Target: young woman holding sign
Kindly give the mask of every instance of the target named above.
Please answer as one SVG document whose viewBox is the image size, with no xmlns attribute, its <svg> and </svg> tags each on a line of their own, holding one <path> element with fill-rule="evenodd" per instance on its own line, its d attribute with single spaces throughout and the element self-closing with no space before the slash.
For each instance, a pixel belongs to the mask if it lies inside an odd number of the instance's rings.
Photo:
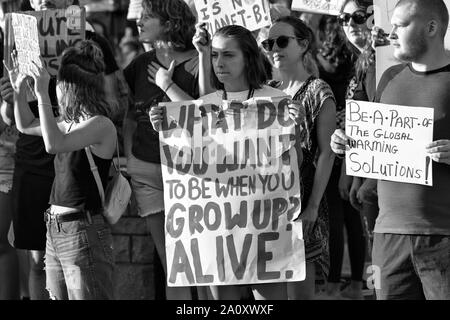
<svg viewBox="0 0 450 320">
<path fill-rule="evenodd" d="M 69 48 L 63 53 L 57 79 L 57 95 L 62 118 L 59 122 L 54 117 L 48 91 L 50 77 L 47 71 L 35 63 L 32 69 L 34 88 L 38 101 L 39 118 L 35 117 L 28 106 L 25 93 L 26 86 L 25 75 L 19 74 L 17 57 L 13 57 L 13 65 L 9 72 L 12 85 L 15 91 L 15 103 L 14 110 L 17 127 L 22 133 L 38 136 L 42 136 L 48 153 L 55 154 L 55 176 L 49 202 L 52 206 L 44 213 L 47 229 L 47 235 L 45 257 L 45 269 L 48 289 L 51 297 L 60 300 L 92 300 L 113 298 L 113 286 L 112 282 L 114 263 L 111 231 L 102 214 L 102 203 L 85 148 L 89 148 L 105 189 L 107 183 L 113 154 L 116 150 L 117 136 L 115 127 L 110 118 L 111 108 L 106 99 L 104 88 L 104 72 L 105 68 L 101 49 L 91 41 L 82 41 L 75 47 Z"/>
<path fill-rule="evenodd" d="M 266 85 L 267 78 L 258 47 L 257 43 L 250 31 L 241 26 L 231 25 L 220 29 L 213 35 L 211 49 L 206 38 L 206 31 L 199 27 L 193 41 L 203 59 L 210 61 L 205 58 L 211 56 L 211 78 L 216 91 L 199 98 L 207 103 L 221 104 L 223 100 L 244 101 L 253 97 L 270 97 L 285 96 L 284 92 Z M 252 285 L 253 293 L 256 299 L 287 299 L 286 283 L 270 283 L 266 284 Z M 210 288 L 214 299 L 239 299 L 241 295 L 239 286 L 218 286 Z M 170 74 L 162 68 L 150 67 L 149 72 L 149 80 L 158 83 L 170 82 Z M 153 107 L 150 112 L 150 119 L 155 129 L 159 129 L 163 116 L 163 109 L 159 107 Z M 180 101 L 186 98 L 183 92 L 177 87 L 171 85 L 171 89 L 167 93 L 173 101 Z M 292 118 L 298 121 L 299 113 L 299 106 L 294 104 L 290 106 L 289 111 Z"/>
<path fill-rule="evenodd" d="M 287 286 L 289 299 L 313 299 L 315 292 L 315 282 L 317 274 L 320 280 L 324 281 L 328 273 L 329 262 L 328 249 L 328 217 L 326 201 L 323 197 L 331 171 L 334 159 L 334 155 L 329 145 L 329 140 L 335 128 L 335 99 L 329 86 L 323 81 L 317 78 L 317 68 L 311 54 L 311 50 L 314 40 L 314 36 L 311 30 L 299 19 L 292 17 L 281 17 L 274 22 L 269 32 L 269 38 L 262 42 L 264 49 L 271 53 L 275 67 L 279 69 L 281 81 L 272 83 L 275 86 L 291 96 L 303 106 L 306 115 L 301 125 L 303 129 L 300 137 L 303 156 L 303 161 L 300 168 L 302 187 L 302 211 L 299 217 L 303 224 L 303 237 L 305 241 L 306 265 L 306 280 L 301 282 L 289 282 Z"/>
</svg>

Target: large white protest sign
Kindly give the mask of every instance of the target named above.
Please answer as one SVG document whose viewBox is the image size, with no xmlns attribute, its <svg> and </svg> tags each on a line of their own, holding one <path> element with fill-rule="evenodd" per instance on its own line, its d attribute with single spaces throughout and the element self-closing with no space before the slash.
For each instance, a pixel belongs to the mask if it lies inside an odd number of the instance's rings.
<svg viewBox="0 0 450 320">
<path fill-rule="evenodd" d="M 269 3 L 268 0 L 195 0 L 195 5 L 198 16 L 198 22 L 206 22 L 206 27 L 210 34 L 214 34 L 219 29 L 224 26 L 231 25 L 240 25 L 251 31 L 257 30 L 270 25 L 271 23 Z"/>
<path fill-rule="evenodd" d="M 66 9 L 21 12 L 21 14 L 33 17 L 37 20 L 37 29 L 39 37 L 39 42 L 40 54 L 44 61 L 45 67 L 51 76 L 56 76 L 59 67 L 62 54 L 65 49 L 72 46 L 85 39 L 85 9 L 77 6 L 70 6 Z M 10 63 L 8 56 L 12 50 L 17 45 L 12 25 L 12 16 L 15 14 L 7 14 L 6 17 L 5 62 Z M 28 26 L 24 28 L 28 31 Z"/>
<path fill-rule="evenodd" d="M 167 267 L 167 282 L 169 286 L 196 286 L 300 281 L 305 279 L 305 261 L 301 222 L 295 220 L 301 211 L 299 165 L 295 142 L 295 127 L 287 112 L 288 97 L 251 99 L 244 103 L 224 102 L 224 107 L 204 104 L 200 101 L 171 102 L 159 104 L 165 107 L 166 115 L 160 136 L 160 144 L 166 217 L 165 224 Z"/>
<path fill-rule="evenodd" d="M 34 62 L 41 67 L 40 56 L 39 37 L 36 17 L 24 14 L 12 13 L 11 18 L 11 23 L 14 36 L 20 73 L 32 76 L 31 69 Z"/>
<path fill-rule="evenodd" d="M 293 0 L 292 3 L 291 9 L 297 11 L 301 11 L 319 14 L 336 15 L 340 15 L 340 6 L 343 1 L 341 0 Z"/>
<path fill-rule="evenodd" d="M 383 29 L 387 33 L 391 32 L 392 27 L 391 22 L 391 18 L 395 7 L 399 0 L 374 0 L 374 12 L 375 24 Z M 386 46 L 376 47 L 376 80 L 378 84 L 384 71 L 393 65 L 400 63 L 400 61 L 396 60 L 393 55 L 393 46 Z M 445 45 L 448 50 L 450 50 L 450 25 L 447 31 L 445 39 Z M 448 9 L 450 9 L 450 0 L 443 0 L 446 4 Z"/>
<path fill-rule="evenodd" d="M 346 111 L 346 126 L 345 131 L 354 141 L 350 143 L 351 147 L 346 153 L 346 171 L 348 175 L 400 182 L 419 184 L 433 186 L 431 160 L 425 150 L 425 146 L 432 142 L 433 134 L 434 108 L 412 107 L 382 104 L 351 100 L 347 100 Z"/>
</svg>

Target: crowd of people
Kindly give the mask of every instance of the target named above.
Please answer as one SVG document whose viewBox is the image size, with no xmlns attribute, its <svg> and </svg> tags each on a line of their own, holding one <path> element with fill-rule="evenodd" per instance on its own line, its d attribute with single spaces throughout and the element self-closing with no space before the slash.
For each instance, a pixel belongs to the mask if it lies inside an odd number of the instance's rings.
<svg viewBox="0 0 450 320">
<path fill-rule="evenodd" d="M 0 81 L 1 105 L 0 138 L 0 299 L 18 299 L 21 294 L 19 279 L 23 261 L 29 264 L 29 277 L 26 290 L 31 299 L 113 299 L 114 252 L 111 231 L 102 214 L 102 203 L 89 159 L 93 158 L 104 187 L 108 184 L 109 171 L 118 139 L 117 114 L 123 114 L 123 152 L 139 215 L 151 236 L 165 272 L 166 268 L 164 195 L 158 132 L 165 112 L 157 103 L 198 99 L 218 105 L 224 100 L 244 101 L 254 97 L 290 96 L 289 113 L 296 126 L 295 147 L 299 155 L 302 210 L 300 216 L 305 244 L 306 280 L 299 282 L 283 282 L 240 286 L 230 285 L 197 287 L 195 291 L 188 287 L 166 287 L 166 299 L 244 299 L 251 290 L 253 299 L 363 299 L 363 279 L 366 259 L 380 268 L 380 286 L 375 288 L 377 299 L 450 299 L 450 231 L 449 200 L 446 196 L 450 179 L 450 127 L 447 122 L 450 78 L 450 58 L 443 44 L 448 25 L 448 10 L 443 0 L 400 0 L 394 9 L 391 31 L 369 25 L 373 4 L 371 0 L 342 0 L 339 17 L 290 11 L 290 1 L 271 1 L 272 26 L 253 32 L 236 25 L 224 26 L 211 35 L 197 21 L 196 14 L 184 0 L 143 0 L 141 17 L 137 20 L 138 38 L 134 39 L 129 30 L 120 45 L 122 59 L 117 63 L 113 50 L 105 38 L 92 30 L 86 32 L 86 40 L 64 51 L 57 77 L 51 77 L 41 63 L 34 63 L 29 77 L 20 73 L 17 56 L 14 51 Z M 433 187 L 346 176 L 344 153 L 351 147 L 351 138 L 345 134 L 345 99 L 411 106 L 429 106 L 435 108 L 433 142 L 426 147 L 433 162 Z M 391 44 L 394 48 L 394 56 L 402 63 L 386 70 L 377 87 L 375 76 L 375 46 Z M 33 10 L 59 9 L 78 4 L 78 0 L 29 0 Z M 342 271 L 345 237 L 347 241 L 351 268 L 351 282 L 342 291 Z M 7 238 L 11 224 L 14 238 L 12 246 Z"/>
</svg>

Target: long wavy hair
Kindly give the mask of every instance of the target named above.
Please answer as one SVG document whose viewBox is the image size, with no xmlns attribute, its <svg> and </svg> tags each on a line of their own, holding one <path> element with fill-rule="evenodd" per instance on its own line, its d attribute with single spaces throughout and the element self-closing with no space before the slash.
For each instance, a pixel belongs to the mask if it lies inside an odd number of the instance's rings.
<svg viewBox="0 0 450 320">
<path fill-rule="evenodd" d="M 176 50 L 181 51 L 187 51 L 193 49 L 192 39 L 195 33 L 195 28 L 196 18 L 187 4 L 182 0 L 143 0 L 142 5 L 144 15 L 149 14 L 155 14 L 160 20 L 161 25 L 169 21 L 170 25 L 170 29 L 164 36 L 164 40 Z"/>
<path fill-rule="evenodd" d="M 375 64 L 375 51 L 372 46 L 371 31 L 369 27 L 363 35 L 365 42 L 363 49 L 357 60 L 355 64 L 355 74 L 358 81 L 362 79 L 371 65 Z M 345 0 L 341 6 L 341 13 L 347 4 L 352 2 L 356 4 L 359 8 L 367 13 L 368 8 L 374 4 L 371 0 Z"/>
<path fill-rule="evenodd" d="M 57 77 L 58 85 L 61 91 L 62 95 L 59 100 L 60 108 L 60 113 L 66 122 L 79 122 L 81 118 L 86 116 L 90 117 L 100 115 L 111 117 L 114 113 L 106 99 L 104 85 L 105 87 L 104 72 L 105 68 L 102 51 L 95 43 L 89 40 L 85 40 L 72 47 L 65 50 L 62 56 L 61 63 Z"/>
<path fill-rule="evenodd" d="M 260 89 L 262 86 L 268 79 L 263 60 L 262 55 L 258 47 L 258 45 L 254 37 L 250 31 L 242 26 L 234 25 L 228 25 L 217 30 L 213 37 L 220 36 L 233 39 L 237 42 L 240 49 L 242 51 L 245 63 L 245 69 L 244 73 L 248 84 L 251 89 Z M 211 79 L 213 87 L 217 89 L 224 89 L 224 85 L 218 79 L 214 72 L 211 72 Z"/>
<path fill-rule="evenodd" d="M 306 41 L 306 49 L 301 58 L 305 69 L 310 75 L 319 76 L 319 70 L 316 62 L 313 56 L 313 50 L 316 46 L 315 42 L 315 37 L 313 31 L 301 20 L 295 17 L 291 16 L 285 16 L 277 19 L 272 23 L 285 23 L 289 25 L 293 28 L 295 36 L 303 40 L 296 40 L 300 43 L 299 41 Z"/>
</svg>

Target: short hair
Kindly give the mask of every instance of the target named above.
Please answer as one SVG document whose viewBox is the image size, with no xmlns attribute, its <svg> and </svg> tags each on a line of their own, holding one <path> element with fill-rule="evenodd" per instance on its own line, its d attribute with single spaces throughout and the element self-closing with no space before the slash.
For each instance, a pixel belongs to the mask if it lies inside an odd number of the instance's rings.
<svg viewBox="0 0 450 320">
<path fill-rule="evenodd" d="M 396 8 L 401 6 L 411 4 L 415 10 L 414 9 L 414 13 L 420 17 L 423 17 L 427 19 L 436 19 L 440 22 L 441 26 L 439 31 L 442 39 L 444 39 L 446 34 L 449 22 L 449 14 L 448 9 L 446 5 L 443 0 L 401 0 L 397 3 Z"/>
<path fill-rule="evenodd" d="M 221 36 L 235 40 L 238 44 L 240 50 L 242 51 L 244 59 L 246 81 L 251 89 L 260 89 L 267 80 L 268 80 L 263 61 L 257 42 L 251 32 L 247 29 L 238 25 L 228 25 L 217 30 L 213 37 Z M 224 89 L 224 85 L 219 80 L 215 74 L 215 72 L 211 72 L 211 79 L 213 87 L 217 89 Z"/>
<path fill-rule="evenodd" d="M 73 47 L 67 48 L 63 53 L 57 77 L 63 95 L 60 104 L 60 111 L 65 121 L 69 122 L 73 121 L 78 122 L 83 115 L 95 116 L 96 115 L 101 115 L 109 117 L 112 115 L 112 111 L 106 99 L 104 73 L 105 67 L 102 50 L 92 40 L 85 40 L 78 43 Z"/>
<path fill-rule="evenodd" d="M 196 18 L 189 7 L 184 0 L 143 0 L 142 4 L 143 10 L 143 14 L 147 14 L 152 13 L 159 17 L 161 24 L 169 21 L 171 25 L 171 29 L 166 35 L 166 40 L 172 44 L 176 50 L 183 51 L 193 50 L 194 48 L 192 43 L 192 39 L 195 33 L 195 28 Z"/>
</svg>

